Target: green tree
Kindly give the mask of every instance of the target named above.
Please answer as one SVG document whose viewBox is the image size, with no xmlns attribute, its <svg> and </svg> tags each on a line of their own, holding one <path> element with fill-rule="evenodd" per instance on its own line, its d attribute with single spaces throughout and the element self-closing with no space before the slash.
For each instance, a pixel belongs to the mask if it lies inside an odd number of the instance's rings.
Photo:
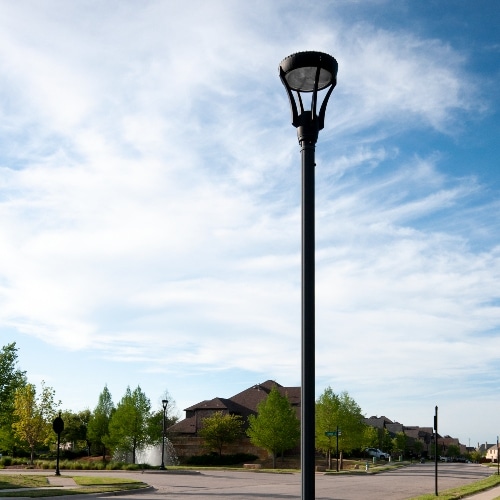
<svg viewBox="0 0 500 500">
<path fill-rule="evenodd" d="M 459 457 L 460 455 L 460 448 L 458 445 L 454 444 L 450 444 L 448 447 L 447 452 L 447 456 L 453 458 Z"/>
<path fill-rule="evenodd" d="M 202 427 L 198 434 L 205 440 L 206 447 L 217 450 L 220 457 L 222 454 L 223 445 L 233 443 L 240 438 L 242 434 L 242 428 L 243 422 L 241 416 L 228 414 L 219 411 L 202 420 Z"/>
<path fill-rule="evenodd" d="M 419 439 L 415 439 L 415 440 L 413 443 L 413 450 L 416 456 L 419 457 L 423 454 L 422 453 L 424 447 L 424 443 Z"/>
<path fill-rule="evenodd" d="M 362 448 L 381 448 L 379 437 L 379 429 L 372 426 L 366 425 L 363 433 L 363 437 Z"/>
<path fill-rule="evenodd" d="M 122 452 L 128 453 L 132 453 L 132 463 L 136 464 L 136 456 L 137 450 L 142 448 L 151 442 L 148 430 L 148 424 L 150 415 L 151 405 L 150 401 L 138 386 L 133 392 L 127 387 L 126 393 L 118 404 L 116 410 L 113 414 L 109 426 L 109 438 L 108 442 L 116 449 Z"/>
<path fill-rule="evenodd" d="M 52 423 L 56 413 L 56 409 L 60 403 L 54 403 L 55 391 L 51 388 L 45 385 L 42 380 L 42 389 L 40 394 L 37 398 L 36 387 L 31 383 L 17 389 L 14 398 L 14 414 L 15 420 L 13 424 L 13 428 L 16 435 L 19 439 L 27 443 L 30 449 L 30 463 L 33 464 L 35 447 L 40 444 L 47 444 L 54 439 L 54 433 L 52 429 Z"/>
<path fill-rule="evenodd" d="M 362 447 L 365 435 L 365 426 L 361 409 L 354 399 L 350 397 L 347 392 L 343 392 L 339 395 L 335 394 L 329 386 L 318 399 L 316 403 L 316 447 L 330 455 L 333 446 L 336 446 L 336 439 L 333 445 L 332 440 L 324 434 L 329 431 L 335 431 L 338 427 L 341 433 L 338 442 L 340 453 L 349 452 L 355 449 Z"/>
<path fill-rule="evenodd" d="M 406 452 L 407 446 L 407 437 L 405 433 L 401 431 L 397 433 L 396 434 L 392 441 L 392 449 L 394 453 L 403 454 L 403 456 Z"/>
<path fill-rule="evenodd" d="M 476 449 L 470 453 L 470 457 L 473 462 L 476 463 L 480 463 L 483 458 L 484 458 L 485 454 L 480 452 L 478 449 Z M 434 450 L 434 445 L 433 448 Z"/>
<path fill-rule="evenodd" d="M 265 449 L 272 454 L 273 464 L 274 469 L 276 466 L 276 457 L 278 453 L 282 453 L 286 450 L 293 448 L 297 445 L 300 437 L 300 422 L 286 395 L 281 395 L 277 388 L 273 387 L 265 400 L 261 401 L 257 407 L 257 416 L 251 414 L 248 419 L 249 426 L 247 434 L 254 445 Z"/>
<path fill-rule="evenodd" d="M 384 427 L 379 434 L 380 438 L 380 444 L 378 448 L 379 448 L 384 451 L 388 452 L 392 449 L 393 443 L 391 435 L 388 430 Z"/>
<path fill-rule="evenodd" d="M 153 411 L 149 416 L 147 425 L 148 427 L 148 432 L 150 439 L 150 444 L 161 444 L 163 437 L 163 407 L 161 404 L 160 407 Z M 166 400 L 168 402 L 165 414 L 165 428 L 166 430 L 177 422 L 179 419 L 175 412 L 175 402 L 168 392 L 166 390 L 161 400 Z"/>
<path fill-rule="evenodd" d="M 98 403 L 88 422 L 87 437 L 93 447 L 98 448 L 101 452 L 104 462 L 106 459 L 106 442 L 108 438 L 110 418 L 115 410 L 111 395 L 106 385 L 99 396 Z"/>
<path fill-rule="evenodd" d="M 62 443 L 70 443 L 73 450 L 85 447 L 88 451 L 87 431 L 88 425 L 91 415 L 90 409 L 87 409 L 77 413 L 69 411 L 64 411 L 61 416 L 64 422 L 64 429 L 61 435 L 61 439 Z"/>
<path fill-rule="evenodd" d="M 14 398 L 17 389 L 25 386 L 27 382 L 25 372 L 17 368 L 17 350 L 16 343 L 14 342 L 2 347 L 0 351 L 0 450 L 12 450 L 13 453 L 16 441 L 12 425 L 14 421 Z"/>
</svg>

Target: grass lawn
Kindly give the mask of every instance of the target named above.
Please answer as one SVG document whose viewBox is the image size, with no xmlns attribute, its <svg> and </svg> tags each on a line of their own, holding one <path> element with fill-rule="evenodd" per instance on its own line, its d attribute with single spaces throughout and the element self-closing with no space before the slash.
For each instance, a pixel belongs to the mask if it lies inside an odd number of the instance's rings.
<svg viewBox="0 0 500 500">
<path fill-rule="evenodd" d="M 0 475 L 0 494 L 1 498 L 14 497 L 21 497 L 40 498 L 44 497 L 96 493 L 103 493 L 115 491 L 123 491 L 143 488 L 149 486 L 145 483 L 125 478 L 76 476 L 67 476 L 73 478 L 79 487 L 60 489 L 50 486 L 46 476 L 36 475 L 14 474 L 12 475 Z M 8 489 L 18 489 L 14 492 L 1 491 Z M 25 488 L 38 488 L 35 490 L 28 490 Z"/>
<path fill-rule="evenodd" d="M 43 476 L 35 475 L 31 476 L 22 474 L 14 474 L 12 475 L 0 475 L 0 490 L 4 489 L 23 488 L 29 488 L 48 487 L 49 484 L 47 478 Z"/>
<path fill-rule="evenodd" d="M 472 494 L 481 492 L 493 487 L 500 485 L 500 476 L 496 475 L 493 475 L 489 477 L 468 485 L 447 490 L 441 491 L 438 490 L 440 500 L 455 500 L 460 499 Z M 411 498 L 410 500 L 436 500 L 434 493 Z"/>
</svg>

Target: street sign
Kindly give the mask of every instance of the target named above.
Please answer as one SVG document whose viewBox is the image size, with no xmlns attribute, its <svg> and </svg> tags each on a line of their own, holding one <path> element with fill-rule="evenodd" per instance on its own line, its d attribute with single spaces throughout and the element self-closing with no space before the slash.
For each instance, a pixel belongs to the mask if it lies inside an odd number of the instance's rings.
<svg viewBox="0 0 500 500">
<path fill-rule="evenodd" d="M 337 436 L 337 431 L 329 431 L 325 432 L 325 434 L 328 438 L 329 437 Z M 338 436 L 341 436 L 341 432 L 339 429 L 338 434 Z"/>
</svg>

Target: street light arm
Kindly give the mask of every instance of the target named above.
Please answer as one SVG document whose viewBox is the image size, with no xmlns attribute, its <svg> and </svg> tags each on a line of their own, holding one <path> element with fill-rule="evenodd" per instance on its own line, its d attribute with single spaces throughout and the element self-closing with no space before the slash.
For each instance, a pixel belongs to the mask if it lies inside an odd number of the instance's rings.
<svg viewBox="0 0 500 500">
<path fill-rule="evenodd" d="M 300 125 L 299 116 L 297 108 L 296 102 L 291 89 L 285 77 L 285 73 L 280 66 L 280 78 L 286 90 L 289 99 L 291 111 L 292 123 L 293 127 L 297 127 Z M 303 109 L 302 101 L 298 92 L 299 101 L 302 115 Z"/>
<path fill-rule="evenodd" d="M 336 85 L 336 80 L 330 87 L 325 96 L 323 102 L 321 106 L 320 111 L 318 118 L 318 129 L 321 130 L 324 128 L 324 123 L 326 111 L 327 104 L 331 94 Z"/>
</svg>

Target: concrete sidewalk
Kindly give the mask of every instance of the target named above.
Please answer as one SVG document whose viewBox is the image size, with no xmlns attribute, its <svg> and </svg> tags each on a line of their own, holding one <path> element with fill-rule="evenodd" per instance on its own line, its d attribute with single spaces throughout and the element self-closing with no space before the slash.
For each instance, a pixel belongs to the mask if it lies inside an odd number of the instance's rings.
<svg viewBox="0 0 500 500">
<path fill-rule="evenodd" d="M 64 476 L 57 476 L 53 475 L 55 476 L 47 476 L 47 480 L 48 480 L 50 486 L 67 487 L 78 487 L 78 486 L 72 477 Z"/>
<path fill-rule="evenodd" d="M 465 497 L 465 498 L 473 500 L 491 500 L 500 499 L 500 485 L 495 487 L 488 490 Z"/>
</svg>

